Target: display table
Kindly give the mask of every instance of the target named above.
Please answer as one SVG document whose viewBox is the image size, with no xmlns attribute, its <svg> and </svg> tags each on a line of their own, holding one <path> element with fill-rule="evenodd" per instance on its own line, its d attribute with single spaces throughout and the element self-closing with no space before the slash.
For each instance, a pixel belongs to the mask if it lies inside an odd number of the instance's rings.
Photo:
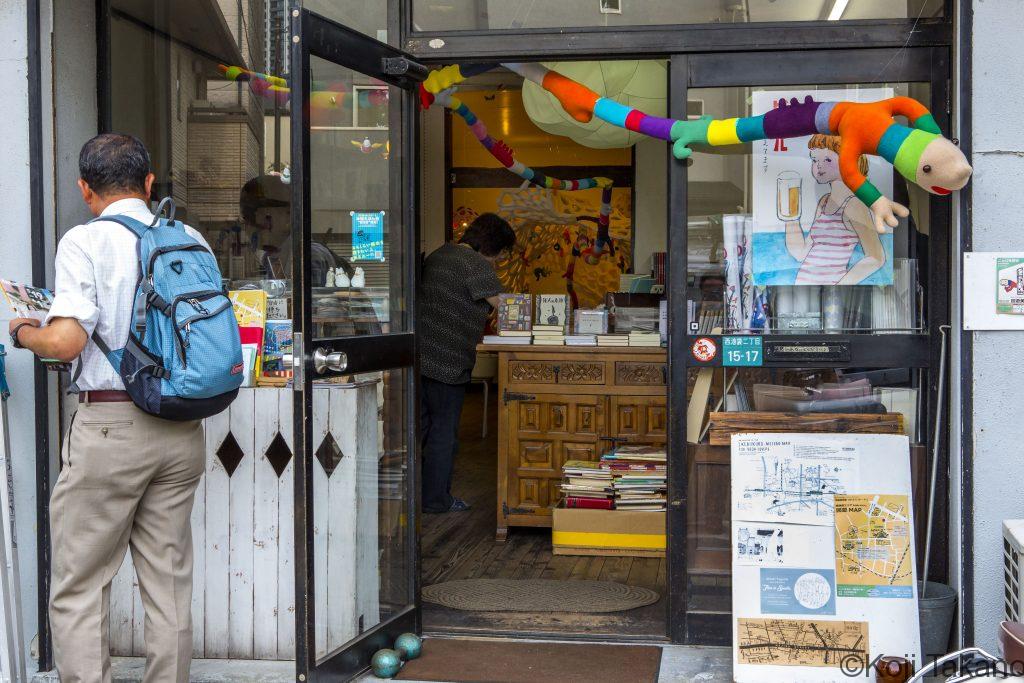
<svg viewBox="0 0 1024 683">
<path fill-rule="evenodd" d="M 551 526 L 551 508 L 558 502 L 563 463 L 568 460 L 595 460 L 618 444 L 665 444 L 667 435 L 667 363 L 665 350 L 658 347 L 593 347 L 510 345 L 478 345 L 478 352 L 498 354 L 499 420 L 497 486 L 497 541 L 504 541 L 510 526 Z"/>
</svg>

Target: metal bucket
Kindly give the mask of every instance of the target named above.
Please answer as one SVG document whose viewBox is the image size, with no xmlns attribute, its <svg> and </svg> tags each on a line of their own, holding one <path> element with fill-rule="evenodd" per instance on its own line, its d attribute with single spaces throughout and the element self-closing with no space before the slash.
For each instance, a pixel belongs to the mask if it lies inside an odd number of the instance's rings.
<svg viewBox="0 0 1024 683">
<path fill-rule="evenodd" d="M 927 592 L 922 598 L 922 582 L 918 581 L 918 586 L 921 647 L 926 661 L 930 661 L 930 656 L 947 654 L 952 623 L 955 611 L 957 595 L 953 588 L 944 584 L 928 581 Z"/>
</svg>

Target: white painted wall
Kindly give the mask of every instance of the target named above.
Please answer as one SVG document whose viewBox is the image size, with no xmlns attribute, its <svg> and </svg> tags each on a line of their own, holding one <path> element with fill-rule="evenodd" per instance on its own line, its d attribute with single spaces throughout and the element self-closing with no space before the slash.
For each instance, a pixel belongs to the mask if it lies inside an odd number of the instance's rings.
<svg viewBox="0 0 1024 683">
<path fill-rule="evenodd" d="M 1024 52 L 1020 44 L 1019 0 L 976 0 L 973 4 L 972 104 L 973 186 L 973 248 L 977 251 L 1024 251 L 1020 196 L 1024 196 L 1024 128 L 1019 113 L 1024 110 L 1024 91 L 1019 86 L 1019 75 L 1024 69 Z M 976 332 L 973 337 L 974 471 L 974 604 L 976 644 L 986 648 L 995 648 L 998 625 L 1003 613 L 1001 522 L 1004 518 L 1024 518 L 1024 459 L 1020 454 L 1020 427 L 1003 408 L 1007 396 L 1018 396 L 1024 383 L 1024 332 Z"/>
<path fill-rule="evenodd" d="M 0 117 L 4 132 L 4 160 L 0 167 L 0 200 L 4 209 L 0 214 L 0 272 L 4 278 L 31 281 L 31 243 L 28 237 L 31 222 L 29 196 L 29 133 L 27 79 L 27 22 L 25 2 L 1 2 L 0 7 L 0 93 Z M 8 349 L 7 370 L 12 396 L 8 403 L 11 432 L 11 458 L 14 470 L 15 501 L 22 587 L 23 630 L 28 642 L 37 632 L 37 609 L 35 495 L 35 432 L 33 364 L 29 352 L 10 349 L 6 333 L 10 314 L 5 305 L 0 313 L 0 338 Z"/>
</svg>

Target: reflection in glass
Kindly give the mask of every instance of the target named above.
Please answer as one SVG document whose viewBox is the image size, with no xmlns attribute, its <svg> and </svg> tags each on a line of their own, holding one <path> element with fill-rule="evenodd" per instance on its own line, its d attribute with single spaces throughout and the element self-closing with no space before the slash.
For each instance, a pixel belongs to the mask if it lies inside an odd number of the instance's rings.
<svg viewBox="0 0 1024 683">
<path fill-rule="evenodd" d="M 867 262 L 873 248 L 856 228 L 869 211 L 842 184 L 836 169 L 836 140 L 818 135 L 797 139 L 759 141 L 727 153 L 697 155 L 688 171 L 688 297 L 692 309 L 691 332 L 707 334 L 715 330 L 779 334 L 909 333 L 924 326 L 923 281 L 917 273 L 928 251 L 929 217 L 928 195 L 895 173 L 886 189 L 896 201 L 910 205 L 912 215 L 885 237 L 884 264 Z M 915 485 L 924 485 L 923 421 L 926 411 L 927 372 L 908 368 L 871 369 L 791 368 L 705 368 L 688 370 L 687 404 L 706 407 L 688 427 L 687 591 L 688 609 L 722 613 L 731 612 L 732 557 L 739 544 L 749 543 L 731 523 L 731 472 L 729 439 L 714 436 L 709 426 L 710 412 L 775 413 L 783 422 L 795 414 L 868 414 L 911 438 L 911 462 Z M 744 117 L 764 112 L 753 109 L 795 92 L 821 93 L 816 100 L 855 99 L 872 86 L 690 89 L 688 99 L 700 101 L 715 118 Z M 928 103 L 930 90 L 923 84 L 888 84 L 885 96 L 906 95 Z M 885 275 L 885 284 L 848 284 L 843 280 L 864 263 L 860 278 Z M 868 220 L 869 238 L 880 241 Z M 874 180 L 883 175 L 872 166 Z M 771 228 L 767 240 L 760 228 Z M 765 267 L 780 262 L 787 267 Z"/>
<path fill-rule="evenodd" d="M 313 311 L 314 335 L 321 338 L 398 332 L 406 329 L 402 293 L 402 252 L 400 240 L 400 216 L 390 212 L 390 182 L 398 160 L 392 158 L 389 125 L 391 98 L 399 92 L 369 77 L 316 57 L 311 57 L 310 152 Z"/>
<path fill-rule="evenodd" d="M 769 333 L 852 332 L 894 333 L 915 331 L 923 327 L 922 294 L 918 276 L 919 255 L 927 246 L 929 209 L 928 194 L 906 181 L 881 159 L 862 157 L 859 165 L 897 201 L 911 206 L 911 216 L 882 236 L 873 229 L 870 211 L 842 182 L 838 168 L 838 138 L 818 135 L 782 140 L 764 140 L 718 153 L 697 155 L 688 173 L 688 280 L 692 333 L 708 334 L 715 330 Z M 929 102 L 929 88 L 921 83 L 866 86 L 691 89 L 687 98 L 702 102 L 706 111 L 721 119 L 756 115 L 769 109 L 778 98 L 810 94 L 820 101 L 869 99 L 905 95 Z"/>
<path fill-rule="evenodd" d="M 722 2 L 718 0 L 654 0 L 610 2 L 589 0 L 562 0 L 558 2 L 537 2 L 533 0 L 413 0 L 414 29 L 422 31 L 473 30 L 511 31 L 536 28 L 597 27 L 613 30 L 626 26 L 664 26 L 680 24 L 790 22 L 939 17 L 943 15 L 943 0 L 852 0 L 845 2 L 810 2 L 803 0 L 748 0 L 744 2 Z M 319 0 L 317 4 L 326 4 L 329 0 Z"/>
<path fill-rule="evenodd" d="M 315 603 L 315 641 L 317 658 L 322 658 L 344 646 L 349 641 L 408 607 L 412 600 L 407 579 L 410 564 L 406 507 L 409 493 L 408 474 L 406 467 L 406 369 L 359 375 L 350 383 L 318 383 L 313 392 L 314 433 L 321 443 L 314 445 L 313 476 Z"/>
</svg>

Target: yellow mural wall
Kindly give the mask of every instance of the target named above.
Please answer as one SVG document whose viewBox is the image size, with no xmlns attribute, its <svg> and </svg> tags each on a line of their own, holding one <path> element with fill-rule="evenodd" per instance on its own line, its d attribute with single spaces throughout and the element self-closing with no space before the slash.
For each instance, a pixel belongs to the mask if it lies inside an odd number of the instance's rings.
<svg viewBox="0 0 1024 683">
<path fill-rule="evenodd" d="M 518 234 L 516 253 L 497 268 L 507 291 L 539 293 L 567 293 L 570 276 L 579 307 L 592 307 L 603 301 L 604 293 L 618 289 L 619 274 L 629 269 L 632 263 L 631 231 L 633 210 L 631 187 L 613 188 L 610 230 L 615 252 L 595 257 L 592 248 L 596 233 L 596 221 L 577 219 L 581 216 L 597 217 L 600 210 L 601 189 L 594 189 L 571 192 L 530 187 L 526 189 L 466 187 L 452 187 L 453 232 L 457 240 L 466 225 L 480 213 L 495 212 L 508 220 Z M 518 160 L 530 167 L 570 166 L 579 167 L 578 172 L 563 179 L 591 177 L 598 166 L 620 166 L 628 168 L 632 165 L 632 149 L 590 149 L 565 138 L 547 134 L 533 125 L 523 108 L 519 90 L 505 90 L 460 92 L 459 96 L 486 126 L 492 137 L 504 140 L 514 151 Z M 500 164 L 483 148 L 458 116 L 452 116 L 452 166 L 459 168 L 502 168 Z"/>
</svg>

